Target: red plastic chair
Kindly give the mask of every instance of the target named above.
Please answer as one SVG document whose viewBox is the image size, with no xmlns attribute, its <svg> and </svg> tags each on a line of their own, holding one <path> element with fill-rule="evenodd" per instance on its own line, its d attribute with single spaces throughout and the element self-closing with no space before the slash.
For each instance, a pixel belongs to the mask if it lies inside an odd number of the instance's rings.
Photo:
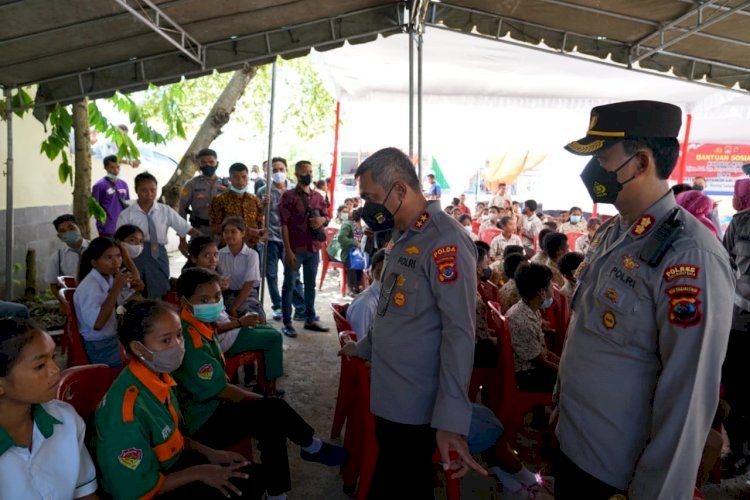
<svg viewBox="0 0 750 500">
<path fill-rule="evenodd" d="M 514 354 L 509 330 L 505 319 L 500 312 L 499 304 L 489 303 L 489 307 L 493 326 L 497 325 L 499 359 L 498 364 L 500 372 L 500 402 L 492 402 L 490 407 L 503 423 L 507 437 L 512 444 L 515 440 L 517 433 L 522 425 L 524 416 L 536 406 L 552 406 L 552 393 L 520 391 L 517 386 L 514 364 Z"/>
<path fill-rule="evenodd" d="M 329 266 L 333 269 L 339 269 L 341 277 L 341 296 L 346 296 L 346 276 L 344 264 L 340 262 L 331 261 L 327 251 L 327 246 L 333 238 L 338 232 L 338 228 L 325 228 L 325 232 L 327 237 L 326 242 L 322 245 L 321 252 L 322 267 L 321 276 L 319 287 L 319 290 L 322 289 L 323 285 Z"/>
<path fill-rule="evenodd" d="M 350 364 L 346 358 L 342 356 L 339 383 L 333 420 L 331 430 L 331 438 L 335 439 L 339 437 L 346 421 L 352 415 L 354 397 L 356 392 L 352 383 L 352 376 Z M 349 329 L 340 331 L 339 336 L 340 346 L 343 347 L 347 340 L 357 341 L 356 333 Z"/>
<path fill-rule="evenodd" d="M 57 276 L 57 283 L 61 289 L 68 288 L 76 288 L 77 284 L 77 279 L 73 276 Z"/>
<path fill-rule="evenodd" d="M 375 418 L 370 409 L 370 369 L 361 358 L 343 358 L 343 362 L 349 365 L 348 370 L 351 374 L 351 378 L 354 405 L 351 417 L 347 419 L 344 446 L 351 453 L 348 461 L 342 468 L 341 472 L 345 490 L 352 492 L 356 483 L 356 500 L 363 500 L 367 498 L 371 486 L 379 451 L 377 444 L 375 429 Z M 448 500 L 458 500 L 460 496 L 460 480 L 451 478 L 451 471 L 446 471 L 446 491 Z M 433 454 L 433 463 L 438 464 L 442 461 L 438 450 Z M 340 336 L 340 341 L 346 335 L 351 335 L 355 332 L 343 332 Z M 450 459 L 454 459 L 458 456 L 452 451 Z"/>
<path fill-rule="evenodd" d="M 499 300 L 499 290 L 498 286 L 493 283 L 489 281 L 481 281 L 478 286 L 478 290 L 481 297 L 485 304 L 489 301 L 498 302 Z"/>
<path fill-rule="evenodd" d="M 576 241 L 581 237 L 583 236 L 583 233 L 577 232 L 568 232 L 570 233 L 566 233 L 569 249 L 571 252 L 576 250 L 575 249 Z"/>
<path fill-rule="evenodd" d="M 552 328 L 553 335 L 552 340 L 553 345 L 551 349 L 556 355 L 561 355 L 570 319 L 570 313 L 569 309 L 568 298 L 560 292 L 560 288 L 555 284 L 553 287 L 553 304 L 550 308 L 546 309 L 541 312 L 543 318 L 549 322 Z"/>
<path fill-rule="evenodd" d="M 111 368 L 104 364 L 89 364 L 91 365 L 78 366 L 66 369 L 61 374 L 61 378 L 57 393 L 57 398 L 72 405 L 84 421 L 90 420 L 93 416 L 98 405 L 112 384 L 120 370 Z"/>
<path fill-rule="evenodd" d="M 334 303 L 330 303 L 329 306 L 331 308 L 334 321 L 338 332 L 341 333 L 348 330 L 352 330 L 352 326 L 346 319 L 346 311 L 349 304 Z M 356 336 L 355 339 L 356 342 Z"/>
<path fill-rule="evenodd" d="M 502 232 L 499 228 L 487 228 L 479 232 L 479 240 L 491 245 L 492 240 L 498 235 Z"/>
<path fill-rule="evenodd" d="M 63 352 L 67 354 L 67 363 L 68 367 L 91 364 L 86 352 L 81 334 L 79 328 L 73 302 L 73 298 L 76 288 L 63 288 L 58 292 L 61 303 L 64 305 L 66 313 L 66 321 L 62 343 Z"/>
<path fill-rule="evenodd" d="M 473 220 L 472 223 L 472 231 L 473 233 L 478 235 L 479 229 L 481 225 L 481 222 L 476 220 Z"/>
<path fill-rule="evenodd" d="M 257 381 L 259 386 L 268 392 L 269 387 L 269 383 L 265 376 L 265 365 L 262 351 L 247 351 L 225 359 L 225 372 L 229 381 L 233 380 L 237 373 L 240 366 L 253 364 L 257 364 Z"/>
</svg>

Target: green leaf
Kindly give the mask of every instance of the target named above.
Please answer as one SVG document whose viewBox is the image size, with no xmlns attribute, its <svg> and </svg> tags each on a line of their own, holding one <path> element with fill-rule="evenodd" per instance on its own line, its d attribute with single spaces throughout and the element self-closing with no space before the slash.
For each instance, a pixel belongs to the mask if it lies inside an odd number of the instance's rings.
<svg viewBox="0 0 750 500">
<path fill-rule="evenodd" d="M 22 265 L 19 263 L 14 263 L 13 266 L 13 270 L 14 272 L 18 272 L 18 271 L 22 270 Z"/>
<path fill-rule="evenodd" d="M 72 187 L 73 183 L 73 167 L 69 164 L 67 154 L 65 151 L 62 151 L 63 160 L 58 169 L 58 177 L 61 183 L 64 184 L 68 181 Z"/>
<path fill-rule="evenodd" d="M 89 196 L 88 201 L 88 213 L 96 218 L 95 219 L 102 223 L 106 222 L 107 217 L 107 213 L 103 208 L 93 196 Z"/>
</svg>

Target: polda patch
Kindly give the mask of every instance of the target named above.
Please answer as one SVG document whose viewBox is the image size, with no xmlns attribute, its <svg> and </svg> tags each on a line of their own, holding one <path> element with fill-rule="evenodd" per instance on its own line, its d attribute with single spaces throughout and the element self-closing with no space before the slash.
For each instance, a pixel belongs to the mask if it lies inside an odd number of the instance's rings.
<svg viewBox="0 0 750 500">
<path fill-rule="evenodd" d="M 118 461 L 127 468 L 132 470 L 136 470 L 140 464 L 143 458 L 143 454 L 141 449 L 132 448 L 128 448 L 121 451 L 118 457 Z"/>
<path fill-rule="evenodd" d="M 673 325 L 684 328 L 688 328 L 700 324 L 702 320 L 701 303 L 699 297 L 701 290 L 699 287 L 688 285 L 677 285 L 667 289 L 666 293 L 670 299 L 669 320 Z"/>
<path fill-rule="evenodd" d="M 455 282 L 458 276 L 458 271 L 456 265 L 456 260 L 458 249 L 456 245 L 446 245 L 433 251 L 432 256 L 438 268 L 438 278 L 440 282 L 445 284 Z"/>
<path fill-rule="evenodd" d="M 681 264 L 679 265 L 671 266 L 664 271 L 664 280 L 668 283 L 681 278 L 698 279 L 700 267 L 688 264 Z"/>
</svg>

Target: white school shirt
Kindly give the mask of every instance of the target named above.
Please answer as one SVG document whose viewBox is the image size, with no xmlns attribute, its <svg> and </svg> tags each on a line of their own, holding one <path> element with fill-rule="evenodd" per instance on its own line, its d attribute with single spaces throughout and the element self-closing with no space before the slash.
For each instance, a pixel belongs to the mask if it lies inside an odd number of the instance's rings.
<svg viewBox="0 0 750 500">
<path fill-rule="evenodd" d="M 89 273 L 78 285 L 74 294 L 73 299 L 79 329 L 83 338 L 88 341 L 97 341 L 116 336 L 116 314 L 114 310 L 101 330 L 95 330 L 94 326 L 102 306 L 112 286 L 114 280 L 111 276 L 105 279 L 96 269 L 92 269 Z M 128 284 L 120 293 L 117 303 L 122 304 L 134 293 Z"/>
<path fill-rule="evenodd" d="M 357 336 L 357 341 L 361 340 L 368 335 L 370 327 L 377 311 L 377 306 L 381 289 L 381 285 L 380 281 L 374 281 L 371 285 L 356 297 L 348 307 L 346 313 L 346 318 L 352 327 Z"/>
<path fill-rule="evenodd" d="M 235 328 L 218 334 L 218 341 L 223 353 L 226 353 L 233 345 L 239 335 L 241 328 Z M 227 312 L 226 307 L 224 307 L 218 317 L 217 323 L 228 323 L 232 321 Z"/>
<path fill-rule="evenodd" d="M 231 251 L 227 245 L 219 250 L 219 274 L 230 274 L 230 279 L 229 290 L 238 290 L 242 288 L 246 282 L 260 282 L 259 257 L 257 252 L 251 249 L 244 243 L 243 248 L 236 256 L 232 255 Z"/>
<path fill-rule="evenodd" d="M 50 256 L 48 260 L 45 272 L 45 279 L 47 284 L 57 284 L 57 276 L 77 276 L 80 259 L 82 253 L 89 245 L 89 241 L 84 239 L 78 252 L 67 245 L 59 249 Z"/>
<path fill-rule="evenodd" d="M 152 216 L 157 234 L 157 241 L 159 245 L 166 246 L 168 240 L 167 235 L 170 227 L 175 230 L 180 237 L 185 237 L 191 228 L 190 223 L 179 215 L 173 208 L 161 203 L 155 201 L 149 213 L 153 212 Z M 151 242 L 151 236 L 149 232 L 148 214 L 135 202 L 120 213 L 117 222 L 117 228 L 127 224 L 136 225 L 143 233 L 144 237 L 144 241 Z"/>
<path fill-rule="evenodd" d="M 96 472 L 93 462 L 84 444 L 85 424 L 70 404 L 57 400 L 52 400 L 33 407 L 34 424 L 31 449 L 17 446 L 4 429 L 0 428 L 0 498 L 5 499 L 42 500 L 68 500 L 81 497 L 95 493 L 97 489 Z"/>
</svg>

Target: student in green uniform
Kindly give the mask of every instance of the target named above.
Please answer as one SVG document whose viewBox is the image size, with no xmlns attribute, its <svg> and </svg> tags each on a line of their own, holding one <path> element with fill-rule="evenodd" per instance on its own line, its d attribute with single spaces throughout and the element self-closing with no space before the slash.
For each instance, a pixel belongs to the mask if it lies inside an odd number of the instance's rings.
<svg viewBox="0 0 750 500">
<path fill-rule="evenodd" d="M 195 495 L 200 498 L 223 498 L 231 494 L 260 498 L 264 489 L 257 480 L 249 480 L 249 462 L 238 453 L 213 449 L 182 435 L 180 407 L 172 389 L 176 384 L 169 374 L 181 364 L 184 353 L 181 325 L 177 310 L 162 301 L 146 300 L 129 304 L 118 329 L 119 339 L 131 356 L 131 361 L 114 382 L 96 412 L 96 451 L 104 489 L 115 498 L 150 498 L 167 495 L 176 498 Z"/>
<path fill-rule="evenodd" d="M 284 499 L 291 488 L 291 482 L 287 454 L 287 438 L 299 446 L 302 459 L 337 467 L 346 461 L 348 454 L 345 449 L 321 441 L 314 437 L 314 429 L 281 398 L 266 399 L 228 382 L 224 369 L 224 359 L 217 338 L 215 322 L 224 306 L 218 274 L 205 269 L 193 268 L 184 271 L 177 282 L 177 292 L 182 304 L 181 318 L 185 347 L 185 356 L 181 366 L 173 375 L 179 384 L 177 394 L 184 411 L 188 434 L 196 440 L 217 448 L 223 448 L 248 437 L 254 437 L 259 441 L 269 500 Z"/>
<path fill-rule="evenodd" d="M 43 498 L 53 500 L 67 500 L 74 498 L 96 499 L 97 482 L 94 465 L 84 444 L 85 424 L 71 405 L 55 399 L 61 371 L 54 361 L 55 343 L 49 335 L 26 318 L 2 318 L 0 322 L 0 499 L 26 499 Z"/>
</svg>

